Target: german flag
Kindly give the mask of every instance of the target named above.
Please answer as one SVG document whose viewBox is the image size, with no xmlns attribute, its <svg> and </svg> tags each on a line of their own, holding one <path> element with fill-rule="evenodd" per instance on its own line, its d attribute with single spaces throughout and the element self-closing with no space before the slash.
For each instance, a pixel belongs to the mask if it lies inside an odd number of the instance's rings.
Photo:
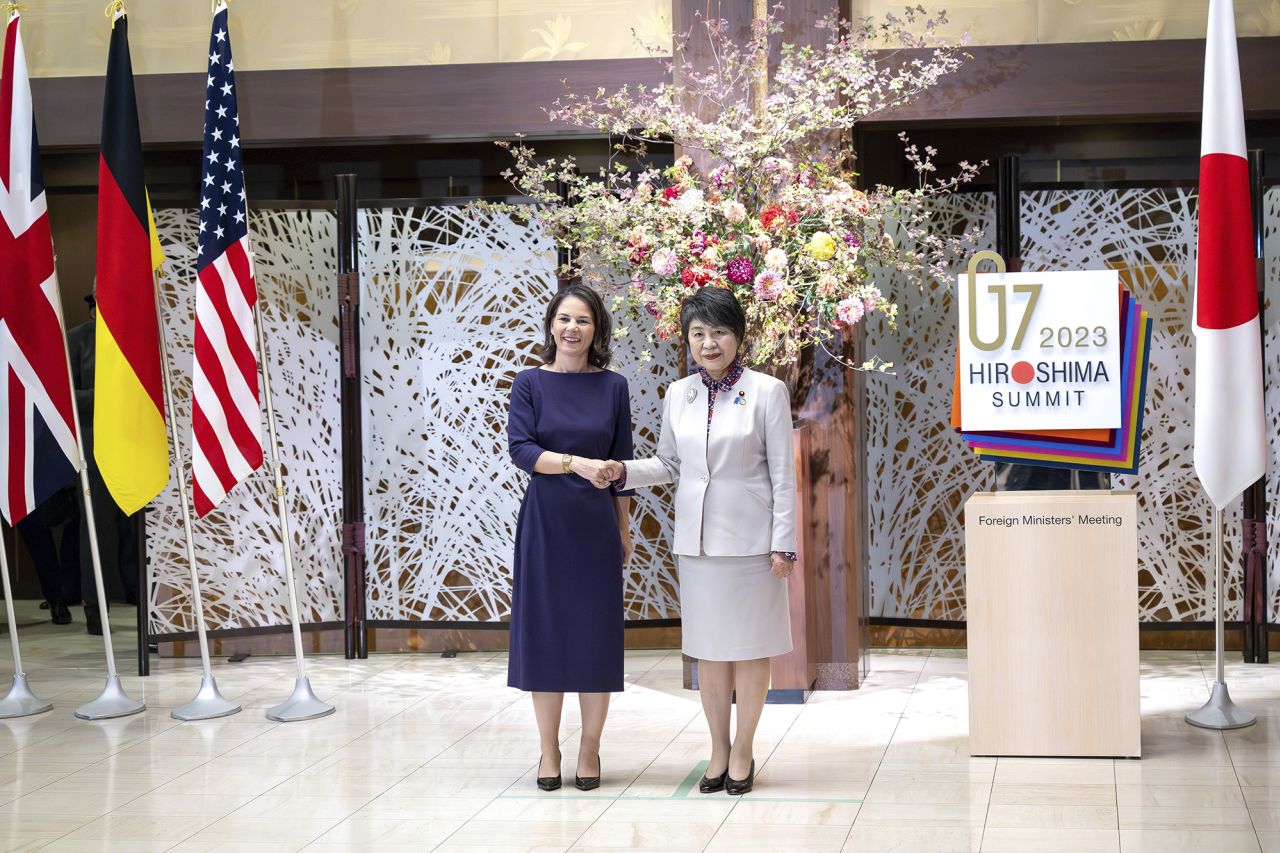
<svg viewBox="0 0 1280 853">
<path fill-rule="evenodd" d="M 97 305 L 94 411 L 94 457 L 111 495 L 124 512 L 131 515 L 151 501 L 169 481 L 169 459 L 163 400 L 160 347 L 153 272 L 164 260 L 156 235 L 144 178 L 140 133 L 124 10 L 117 6 L 109 47 L 99 170 L 96 301 Z"/>
</svg>

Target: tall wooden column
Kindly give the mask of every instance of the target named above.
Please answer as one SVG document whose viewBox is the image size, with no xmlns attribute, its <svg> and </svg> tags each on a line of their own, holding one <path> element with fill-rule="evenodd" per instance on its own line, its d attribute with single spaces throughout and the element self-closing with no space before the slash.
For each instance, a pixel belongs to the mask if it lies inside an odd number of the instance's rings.
<svg viewBox="0 0 1280 853">
<path fill-rule="evenodd" d="M 845 367 L 822 351 L 807 350 L 800 364 L 779 373 L 793 391 L 792 408 L 798 425 L 797 438 L 800 515 L 802 519 L 799 572 L 804 576 L 792 585 L 793 633 L 803 634 L 794 654 L 774 661 L 774 689 L 780 694 L 794 694 L 811 689 L 838 690 L 856 689 L 865 674 L 869 608 L 867 578 L 867 471 L 865 426 L 866 376 Z M 694 32 L 685 59 L 704 69 L 715 61 L 699 28 L 708 17 L 728 20 L 734 39 L 748 40 L 752 19 L 762 0 L 673 0 L 673 19 L 675 32 Z M 848 19 L 851 13 L 849 0 L 790 0 L 780 12 L 784 32 L 771 47 L 773 60 L 782 41 L 800 44 L 824 41 L 830 32 L 816 29 L 813 24 L 833 11 Z M 860 327 L 844 337 L 836 351 L 849 363 L 860 364 L 864 359 L 864 335 Z M 702 152 L 677 150 L 677 156 L 687 153 L 703 173 L 716 166 Z M 685 659 L 685 687 L 696 687 L 696 662 Z M 831 145 L 849 145 L 849 139 L 833 138 Z"/>
</svg>

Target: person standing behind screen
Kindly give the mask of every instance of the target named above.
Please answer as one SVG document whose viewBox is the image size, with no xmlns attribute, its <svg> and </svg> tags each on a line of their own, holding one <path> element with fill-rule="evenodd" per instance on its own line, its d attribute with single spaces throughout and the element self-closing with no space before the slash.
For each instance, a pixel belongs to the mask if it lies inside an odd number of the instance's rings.
<svg viewBox="0 0 1280 853">
<path fill-rule="evenodd" d="M 712 752 L 700 791 L 744 794 L 754 787 L 753 740 L 770 684 L 770 658 L 792 650 L 786 579 L 793 570 L 797 545 L 795 514 L 796 497 L 790 397 L 782 381 L 745 368 L 739 357 L 746 326 L 744 310 L 729 290 L 707 286 L 685 299 L 680 312 L 683 338 L 699 370 L 667 387 L 657 457 L 606 466 L 605 477 L 629 488 L 675 482 L 674 552 L 678 559 L 683 653 L 697 659 L 700 695 L 712 737 Z M 736 737 L 730 738 L 730 721 L 735 689 L 738 709 Z"/>
<path fill-rule="evenodd" d="M 107 572 L 114 561 L 126 603 L 136 604 L 139 596 L 139 566 L 138 537 L 142 514 L 126 515 L 118 506 L 106 486 L 94 455 L 94 409 L 96 346 L 96 297 L 91 293 L 84 296 L 90 310 L 89 320 L 67 330 L 68 353 L 79 420 L 84 457 L 87 462 L 100 557 L 103 561 L 104 582 L 109 582 Z M 80 507 L 80 541 L 81 585 L 88 633 L 98 635 L 102 629 L 94 582 L 87 518 Z"/>
<path fill-rule="evenodd" d="M 623 567 L 630 557 L 629 514 L 631 493 L 613 489 L 601 476 L 604 458 L 631 458 L 632 428 L 627 380 L 607 368 L 611 361 L 611 320 L 597 292 L 576 283 L 563 289 L 551 300 L 544 317 L 543 365 L 517 373 L 512 387 L 508 426 L 509 451 L 514 464 L 532 475 L 520 509 L 515 539 L 508 686 L 531 692 L 542 747 L 536 785 L 544 791 L 561 787 L 559 729 L 564 693 L 578 692 L 582 721 L 575 785 L 583 791 L 600 786 L 600 743 L 611 693 L 623 691 Z"/>
</svg>

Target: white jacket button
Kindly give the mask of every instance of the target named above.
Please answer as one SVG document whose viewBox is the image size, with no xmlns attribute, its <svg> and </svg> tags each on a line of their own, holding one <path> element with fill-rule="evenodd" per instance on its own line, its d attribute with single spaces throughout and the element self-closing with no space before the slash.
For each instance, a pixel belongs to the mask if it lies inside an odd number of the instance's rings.
<svg viewBox="0 0 1280 853">
<path fill-rule="evenodd" d="M 701 477 L 701 481 L 705 483 L 709 482 L 709 477 L 708 475 L 704 475 Z"/>
</svg>

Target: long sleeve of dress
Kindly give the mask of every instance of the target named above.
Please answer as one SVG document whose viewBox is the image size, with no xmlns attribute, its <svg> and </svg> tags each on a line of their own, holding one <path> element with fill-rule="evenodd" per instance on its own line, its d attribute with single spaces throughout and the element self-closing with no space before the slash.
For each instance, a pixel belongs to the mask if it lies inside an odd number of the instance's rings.
<svg viewBox="0 0 1280 853">
<path fill-rule="evenodd" d="M 512 386 L 508 420 L 508 439 L 509 453 L 514 464 L 521 469 L 531 473 L 539 458 L 546 450 L 538 444 L 535 429 L 536 420 L 534 406 L 532 384 L 524 373 L 517 375 Z"/>
<path fill-rule="evenodd" d="M 620 384 L 617 397 L 614 435 L 611 445 L 609 458 L 614 461 L 627 462 L 631 460 L 634 454 L 632 429 L 633 425 L 630 406 L 629 387 L 624 379 Z M 616 496 L 634 496 L 634 488 L 627 488 L 624 483 L 622 489 L 615 485 L 612 490 Z"/>
</svg>

